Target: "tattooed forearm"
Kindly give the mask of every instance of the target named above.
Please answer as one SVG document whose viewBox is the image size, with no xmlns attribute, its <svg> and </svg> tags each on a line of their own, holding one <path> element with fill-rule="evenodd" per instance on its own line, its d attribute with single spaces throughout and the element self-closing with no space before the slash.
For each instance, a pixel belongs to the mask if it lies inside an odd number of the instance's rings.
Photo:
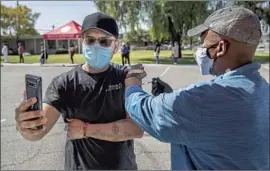
<svg viewBox="0 0 270 171">
<path fill-rule="evenodd" d="M 118 123 L 112 123 L 112 133 L 116 135 L 119 133 L 119 128 L 117 124 Z"/>
<path fill-rule="evenodd" d="M 123 141 L 130 140 L 135 138 L 137 137 L 133 135 L 126 132 L 123 132 L 123 134 L 116 135 L 112 133 L 106 133 L 99 131 L 101 130 L 96 130 L 96 131 L 89 134 L 89 138 L 90 137 L 103 140 L 116 142 L 119 141 Z"/>
<path fill-rule="evenodd" d="M 141 138 L 143 135 L 143 131 L 132 121 L 128 119 L 124 119 L 124 120 L 117 121 L 112 123 L 104 124 L 95 124 L 89 125 L 87 132 L 87 135 L 90 137 L 94 138 L 108 141 L 112 141 L 116 142 L 119 141 L 123 141 L 130 140 L 136 138 Z"/>
</svg>

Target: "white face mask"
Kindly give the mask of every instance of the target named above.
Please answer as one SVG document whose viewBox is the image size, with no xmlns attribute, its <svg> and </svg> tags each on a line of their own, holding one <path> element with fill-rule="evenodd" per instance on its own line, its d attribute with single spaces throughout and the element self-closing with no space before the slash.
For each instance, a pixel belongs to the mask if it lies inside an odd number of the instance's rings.
<svg viewBox="0 0 270 171">
<path fill-rule="evenodd" d="M 212 59 L 208 56 L 207 49 L 208 48 L 197 48 L 197 50 L 195 56 L 196 61 L 199 67 L 200 67 L 200 71 L 202 75 L 211 75 L 211 71 L 213 64 L 213 59 Z"/>
</svg>

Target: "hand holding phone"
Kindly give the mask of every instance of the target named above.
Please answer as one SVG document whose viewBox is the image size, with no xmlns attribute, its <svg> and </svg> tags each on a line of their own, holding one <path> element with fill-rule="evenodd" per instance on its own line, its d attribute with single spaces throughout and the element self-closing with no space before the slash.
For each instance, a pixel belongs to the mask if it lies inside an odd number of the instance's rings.
<svg viewBox="0 0 270 171">
<path fill-rule="evenodd" d="M 32 105 L 26 110 L 27 112 L 34 111 L 41 111 L 42 109 L 42 78 L 39 76 L 28 74 L 25 75 L 26 93 L 26 98 L 27 100 L 32 98 L 36 98 L 36 103 Z M 40 117 L 32 117 L 34 118 L 30 118 L 26 121 L 34 121 L 40 119 Z M 39 125 L 38 126 L 31 128 L 28 129 L 42 129 L 43 127 L 43 125 Z"/>
<path fill-rule="evenodd" d="M 44 114 L 42 110 L 28 111 L 27 111 L 32 105 L 36 104 L 37 100 L 35 97 L 34 97 L 30 99 L 26 100 L 26 91 L 25 94 L 25 99 L 15 110 L 15 118 L 17 123 L 16 127 L 17 131 L 19 131 L 24 134 L 30 135 L 34 135 L 41 134 L 44 130 L 42 125 L 46 123 L 47 122 L 46 118 L 42 117 L 44 116 Z"/>
</svg>

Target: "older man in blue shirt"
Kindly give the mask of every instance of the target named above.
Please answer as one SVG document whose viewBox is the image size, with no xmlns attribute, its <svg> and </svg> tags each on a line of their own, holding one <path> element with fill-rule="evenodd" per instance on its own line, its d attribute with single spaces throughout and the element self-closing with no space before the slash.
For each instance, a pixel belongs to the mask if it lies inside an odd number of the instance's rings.
<svg viewBox="0 0 270 171">
<path fill-rule="evenodd" d="M 251 11 L 242 7 L 226 7 L 215 12 L 206 19 L 204 23 L 189 31 L 187 35 L 191 36 L 200 35 L 202 40 L 202 46 L 197 51 L 195 56 L 198 64 L 203 75 L 211 74 L 217 76 L 213 80 L 196 84 L 183 89 L 176 90 L 170 93 L 163 93 L 157 96 L 150 96 L 140 88 L 140 81 L 135 77 L 130 77 L 126 79 L 125 103 L 126 109 L 130 116 L 141 128 L 160 141 L 171 143 L 171 166 L 173 170 L 194 170 L 198 169 L 207 170 L 213 169 L 218 170 L 224 169 L 233 170 L 240 169 L 265 170 L 269 170 L 269 85 L 259 72 L 260 64 L 252 62 L 256 49 L 261 37 L 260 22 L 257 16 Z"/>
</svg>

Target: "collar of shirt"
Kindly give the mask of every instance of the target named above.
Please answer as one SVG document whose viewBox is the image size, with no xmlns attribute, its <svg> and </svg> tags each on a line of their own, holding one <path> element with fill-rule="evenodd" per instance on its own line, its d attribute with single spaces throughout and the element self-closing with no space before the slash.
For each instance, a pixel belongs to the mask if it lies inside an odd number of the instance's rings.
<svg viewBox="0 0 270 171">
<path fill-rule="evenodd" d="M 227 72 L 224 74 L 217 77 L 215 78 L 217 79 L 221 79 L 232 76 L 236 75 L 249 74 L 247 73 L 259 72 L 257 71 L 261 68 L 261 64 L 256 62 L 251 62 L 253 63 L 250 63 L 235 69 L 231 71 Z"/>
</svg>

